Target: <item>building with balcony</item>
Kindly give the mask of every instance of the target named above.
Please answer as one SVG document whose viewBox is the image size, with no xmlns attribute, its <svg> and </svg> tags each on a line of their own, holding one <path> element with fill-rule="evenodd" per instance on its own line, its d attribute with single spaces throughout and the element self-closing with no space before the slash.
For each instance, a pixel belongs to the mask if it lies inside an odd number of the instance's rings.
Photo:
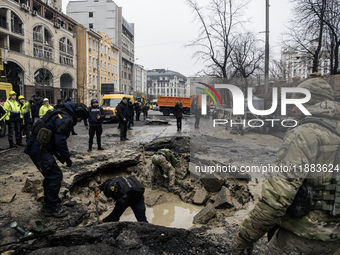
<svg viewBox="0 0 340 255">
<path fill-rule="evenodd" d="M 156 97 L 160 95 L 165 96 L 176 96 L 185 97 L 187 94 L 187 87 L 186 83 L 187 79 L 184 75 L 174 71 L 162 69 L 147 70 L 147 94 Z"/>
<path fill-rule="evenodd" d="M 76 43 L 77 23 L 63 14 L 54 9 L 50 5 L 38 0 L 5 0 L 0 2 L 0 47 L 2 51 L 5 70 L 2 75 L 6 76 L 8 82 L 12 83 L 14 89 L 17 93 L 29 98 L 33 95 L 38 95 L 50 98 L 51 103 L 55 103 L 57 99 L 69 97 L 73 98 L 77 98 L 77 78 Z"/>
<path fill-rule="evenodd" d="M 82 25 L 78 25 L 77 41 L 78 69 L 77 75 L 78 85 L 78 101 L 90 106 L 90 100 L 93 98 L 98 98 L 99 94 L 99 86 L 100 70 L 99 66 L 100 56 L 100 48 L 101 36 L 95 32 L 90 29 L 85 29 Z"/>
<path fill-rule="evenodd" d="M 294 79 L 303 79 L 307 78 L 312 73 L 313 61 L 310 54 L 307 50 L 301 47 L 291 48 L 286 47 L 281 49 L 282 76 L 286 81 L 290 82 Z M 319 66 L 318 71 L 321 75 L 325 75 L 330 73 L 330 65 L 329 50 L 323 46 L 320 51 Z M 310 44 L 311 51 L 315 51 L 313 50 L 318 46 L 312 41 Z"/>
<path fill-rule="evenodd" d="M 101 51 L 100 64 L 100 68 L 101 72 L 100 77 L 100 84 L 108 83 L 113 84 L 114 84 L 114 91 L 119 91 L 119 51 L 117 46 L 113 44 L 111 39 L 107 34 L 100 32 L 97 33 L 102 37 L 100 44 Z"/>
<path fill-rule="evenodd" d="M 105 33 L 111 39 L 111 43 L 117 47 L 119 51 L 119 68 L 118 72 L 119 74 L 118 78 L 119 78 L 118 90 L 125 93 L 132 94 L 134 87 L 134 77 L 133 73 L 134 69 L 134 24 L 127 22 L 122 15 L 122 8 L 117 6 L 115 2 L 111 0 L 87 0 L 83 1 L 70 1 L 67 6 L 67 15 L 71 17 L 86 28 L 91 29 L 94 31 Z"/>
</svg>

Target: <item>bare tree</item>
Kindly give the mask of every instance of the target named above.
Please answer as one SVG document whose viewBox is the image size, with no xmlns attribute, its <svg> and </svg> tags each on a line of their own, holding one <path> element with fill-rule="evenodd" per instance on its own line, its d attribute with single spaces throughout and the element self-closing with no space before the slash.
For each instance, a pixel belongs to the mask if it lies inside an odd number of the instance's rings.
<svg viewBox="0 0 340 255">
<path fill-rule="evenodd" d="M 244 12 L 249 1 L 247 0 L 211 0 L 208 6 L 204 8 L 199 5 L 198 0 L 185 0 L 194 13 L 197 21 L 200 25 L 200 29 L 197 39 L 187 46 L 194 47 L 196 51 L 193 57 L 205 61 L 206 69 L 202 71 L 203 75 L 220 78 L 222 82 L 228 82 L 229 79 L 237 77 L 247 78 L 259 69 L 261 63 L 264 55 L 263 50 L 258 53 L 257 41 L 254 35 L 246 31 L 244 27 L 248 21 L 244 19 Z M 228 90 L 221 90 L 222 97 L 226 99 L 226 106 L 230 107 L 230 96 Z M 236 84 L 244 89 L 247 85 L 247 81 Z"/>
<path fill-rule="evenodd" d="M 282 62 L 277 60 L 273 59 L 270 61 L 269 68 L 269 79 L 272 81 L 278 81 L 282 79 L 282 78 L 286 76 L 286 72 L 287 72 L 286 68 Z"/>
<path fill-rule="evenodd" d="M 232 0 L 212 0 L 207 8 L 203 8 L 199 5 L 197 0 L 186 0 L 187 4 L 192 8 L 198 21 L 201 25 L 197 39 L 187 46 L 194 47 L 198 49 L 193 57 L 204 60 L 207 68 L 204 72 L 204 74 L 217 77 L 228 78 L 228 65 L 230 65 L 230 61 L 235 41 L 239 32 L 242 28 L 242 24 L 246 21 L 242 20 L 243 11 L 247 3 L 242 0 L 238 1 Z"/>
<path fill-rule="evenodd" d="M 306 62 L 312 61 L 312 72 L 318 72 L 319 65 L 319 61 L 321 56 L 321 50 L 324 44 L 325 26 L 324 22 L 326 13 L 327 5 L 327 0 L 291 0 L 294 4 L 294 17 L 291 21 L 290 26 L 286 35 L 287 39 L 284 40 L 284 42 L 288 48 L 292 50 L 301 51 L 305 52 L 304 57 Z"/>
<path fill-rule="evenodd" d="M 233 48 L 231 55 L 231 63 L 233 70 L 232 78 L 241 78 L 244 82 L 242 88 L 244 92 L 248 86 L 248 78 L 256 71 L 261 69 L 261 64 L 263 63 L 264 55 L 264 49 L 259 48 L 258 45 L 259 40 L 257 40 L 253 34 L 249 32 L 245 33 L 247 34 L 242 34 L 236 39 L 234 43 Z"/>
<path fill-rule="evenodd" d="M 336 74 L 340 72 L 338 71 L 339 65 L 339 58 L 340 36 L 340 5 L 339 0 L 328 0 L 326 4 L 326 12 L 324 20 L 324 22 L 326 25 L 328 33 L 329 45 L 330 50 L 329 54 L 330 62 L 330 73 L 332 74 Z"/>
</svg>

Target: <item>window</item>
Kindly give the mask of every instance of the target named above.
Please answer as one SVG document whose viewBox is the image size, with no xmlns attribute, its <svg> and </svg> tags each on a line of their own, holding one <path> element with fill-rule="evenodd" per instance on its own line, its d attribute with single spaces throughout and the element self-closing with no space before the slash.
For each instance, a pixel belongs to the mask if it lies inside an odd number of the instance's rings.
<svg viewBox="0 0 340 255">
<path fill-rule="evenodd" d="M 59 63 L 65 65 L 73 66 L 73 45 L 70 39 L 66 38 L 67 37 L 62 37 L 59 41 L 59 48 L 60 54 L 59 59 Z"/>
<path fill-rule="evenodd" d="M 93 12 L 89 12 L 89 17 L 93 17 Z"/>
<path fill-rule="evenodd" d="M 92 29 L 93 29 L 93 23 L 89 23 L 89 28 Z"/>
<path fill-rule="evenodd" d="M 91 67 L 92 61 L 91 56 L 89 56 L 89 67 Z"/>
</svg>

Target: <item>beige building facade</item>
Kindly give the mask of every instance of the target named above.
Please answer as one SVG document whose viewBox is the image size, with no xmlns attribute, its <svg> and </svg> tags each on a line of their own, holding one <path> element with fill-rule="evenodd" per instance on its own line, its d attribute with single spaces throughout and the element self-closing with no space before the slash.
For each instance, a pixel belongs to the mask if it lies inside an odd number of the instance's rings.
<svg viewBox="0 0 340 255">
<path fill-rule="evenodd" d="M 77 23 L 71 19 L 54 9 L 46 3 L 36 0 L 22 1 L 24 0 L 2 0 L 0 3 L 0 48 L 2 49 L 5 71 L 1 74 L 6 76 L 8 82 L 12 83 L 14 90 L 29 99 L 32 95 L 37 95 L 50 98 L 51 103 L 55 103 L 59 98 L 64 99 L 68 97 L 77 98 L 77 57 L 76 53 L 77 33 Z"/>
<path fill-rule="evenodd" d="M 89 106 L 91 98 L 98 98 L 100 89 L 99 83 L 100 71 L 99 65 L 100 57 L 100 48 L 101 36 L 95 32 L 89 29 L 85 28 L 79 24 L 77 37 L 78 37 L 77 43 L 78 69 L 77 75 L 78 79 L 78 101 L 84 103 Z"/>
<path fill-rule="evenodd" d="M 100 79 L 100 84 L 113 84 L 114 86 L 114 90 L 115 92 L 119 91 L 119 52 L 118 47 L 113 44 L 111 39 L 107 34 L 100 32 L 97 33 L 102 37 L 100 45 L 101 47 L 101 54 L 100 68 L 101 72 Z"/>
</svg>

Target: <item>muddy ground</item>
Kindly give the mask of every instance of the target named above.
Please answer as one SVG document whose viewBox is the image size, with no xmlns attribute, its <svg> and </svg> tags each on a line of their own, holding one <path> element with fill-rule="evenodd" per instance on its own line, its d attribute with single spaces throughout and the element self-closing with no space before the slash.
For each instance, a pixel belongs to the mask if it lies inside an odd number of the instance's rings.
<svg viewBox="0 0 340 255">
<path fill-rule="evenodd" d="M 190 149 L 195 148 L 194 164 L 203 164 L 212 156 L 215 163 L 269 162 L 273 160 L 277 147 L 281 140 L 275 137 L 256 134 L 247 134 L 243 136 L 231 135 L 228 131 L 220 129 L 218 139 L 204 129 L 191 131 L 192 121 L 187 118 L 183 121 L 183 132 L 177 134 L 174 119 L 168 118 L 169 125 L 145 125 L 137 122 L 133 131 L 129 131 L 130 142 L 120 143 L 116 124 L 105 124 L 103 136 L 105 151 L 96 151 L 96 146 L 91 154 L 86 152 L 88 135 L 82 126 L 77 127 L 78 136 L 72 136 L 67 140 L 74 164 L 70 169 L 59 163 L 65 176 L 60 193 L 61 204 L 69 211 L 69 215 L 61 220 L 40 215 L 43 198 L 42 177 L 22 148 L 7 150 L 1 153 L 0 184 L 0 245 L 16 240 L 21 236 L 10 227 L 10 223 L 15 221 L 26 230 L 35 226 L 35 221 L 40 220 L 46 226 L 54 226 L 56 230 L 55 234 L 32 241 L 0 247 L 0 252 L 7 254 L 168 254 L 230 254 L 232 244 L 238 229 L 238 225 L 252 208 L 259 194 L 263 179 L 255 179 L 245 175 L 243 179 L 221 178 L 197 178 L 190 174 L 189 163 L 191 156 Z M 169 228 L 155 225 L 130 222 L 96 224 L 96 208 L 94 202 L 94 188 L 107 179 L 118 175 L 135 176 L 146 186 L 145 199 L 147 206 L 153 206 L 168 202 L 172 199 L 175 203 L 180 200 L 186 203 L 200 205 L 204 209 L 193 218 L 195 223 L 189 230 L 178 228 Z M 156 150 L 163 147 L 170 148 L 174 153 L 178 162 L 176 166 L 176 185 L 180 188 L 171 193 L 167 192 L 167 179 L 159 174 L 157 180 L 157 189 L 152 190 L 150 180 L 151 157 Z M 99 200 L 100 219 L 107 212 L 112 210 L 113 202 L 100 193 Z M 254 255 L 258 252 L 265 242 L 265 237 L 255 246 Z M 216 142 L 216 147 L 203 148 L 207 140 Z M 210 123 L 202 119 L 203 126 Z"/>
</svg>

